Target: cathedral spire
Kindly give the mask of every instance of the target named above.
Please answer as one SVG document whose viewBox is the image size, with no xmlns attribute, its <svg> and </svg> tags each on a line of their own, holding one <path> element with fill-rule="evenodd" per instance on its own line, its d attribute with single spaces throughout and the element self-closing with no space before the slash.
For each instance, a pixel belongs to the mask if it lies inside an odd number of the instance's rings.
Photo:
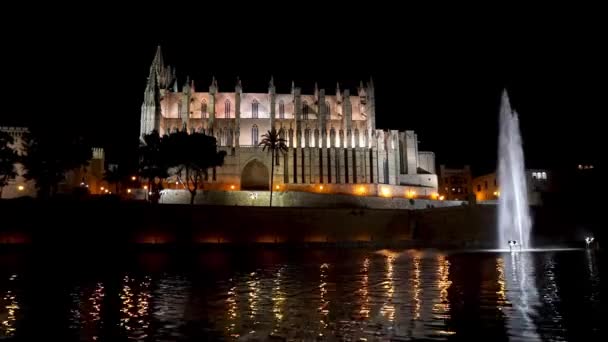
<svg viewBox="0 0 608 342">
<path fill-rule="evenodd" d="M 184 84 L 182 88 L 182 93 L 183 91 L 184 95 L 189 95 L 191 93 L 190 80 L 189 76 L 187 76 L 186 82 Z"/>
<path fill-rule="evenodd" d="M 337 82 L 336 89 L 336 101 L 339 103 L 343 102 L 342 101 L 342 96 L 340 88 L 339 82 Z"/>
<path fill-rule="evenodd" d="M 235 87 L 235 91 L 238 92 L 242 92 L 242 86 L 240 78 L 237 76 Z"/>
<path fill-rule="evenodd" d="M 164 67 L 164 62 L 162 54 L 161 46 L 159 45 L 158 44 L 157 48 L 152 64 L 152 66 L 159 67 Z"/>
<path fill-rule="evenodd" d="M 317 82 L 315 82 L 314 87 L 314 100 L 317 101 L 318 101 L 319 97 L 319 91 Z"/>
<path fill-rule="evenodd" d="M 361 98 L 365 98 L 367 96 L 367 92 L 365 87 L 364 86 L 363 82 L 361 79 L 358 90 L 358 94 Z"/>
<path fill-rule="evenodd" d="M 294 95 L 295 91 L 295 83 L 292 79 L 291 90 L 291 94 Z"/>
<path fill-rule="evenodd" d="M 274 84 L 274 80 L 273 76 L 271 76 L 269 84 L 269 88 L 268 92 L 271 93 L 275 93 L 276 91 L 275 85 Z"/>
</svg>

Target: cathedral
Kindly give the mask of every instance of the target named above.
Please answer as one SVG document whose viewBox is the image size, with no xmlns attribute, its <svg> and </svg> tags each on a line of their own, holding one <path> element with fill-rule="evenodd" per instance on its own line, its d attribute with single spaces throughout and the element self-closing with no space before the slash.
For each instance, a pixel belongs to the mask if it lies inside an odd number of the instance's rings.
<svg viewBox="0 0 608 342">
<path fill-rule="evenodd" d="M 339 83 L 332 96 L 316 86 L 313 94 L 304 94 L 292 82 L 291 93 L 278 94 L 271 77 L 267 93 L 246 93 L 238 79 L 231 92 L 221 92 L 215 78 L 204 92 L 196 90 L 193 82 L 187 81 L 180 87 L 173 67 L 165 65 L 159 46 L 151 66 L 141 109 L 140 137 L 156 129 L 162 135 L 176 131 L 201 132 L 216 137 L 219 148 L 227 152 L 224 165 L 210 172 L 204 189 L 233 190 L 268 190 L 270 186 L 279 191 L 306 191 L 392 197 L 414 195 L 421 197 L 437 196 L 437 179 L 434 153 L 418 151 L 418 138 L 414 131 L 378 130 L 375 123 L 376 113 L 374 84 L 371 80 L 351 93 L 351 89 L 340 89 Z M 278 157 L 275 166 L 274 183 L 270 184 L 271 155 L 258 146 L 263 137 L 274 126 L 287 142 L 288 152 Z"/>
</svg>

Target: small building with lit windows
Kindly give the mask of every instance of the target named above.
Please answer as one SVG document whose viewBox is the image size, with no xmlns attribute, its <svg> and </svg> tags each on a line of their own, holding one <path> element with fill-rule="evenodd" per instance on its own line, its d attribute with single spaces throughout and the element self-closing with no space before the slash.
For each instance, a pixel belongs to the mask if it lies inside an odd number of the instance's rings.
<svg viewBox="0 0 608 342">
<path fill-rule="evenodd" d="M 549 170 L 543 169 L 528 169 L 525 171 L 528 191 L 528 200 L 531 205 L 541 205 L 543 201 L 542 197 L 544 193 L 548 193 L 554 191 L 554 186 L 553 175 Z M 498 181 L 498 176 L 496 172 L 477 177 L 472 180 L 472 186 L 477 202 L 497 201 L 500 196 L 500 185 Z"/>
<path fill-rule="evenodd" d="M 446 165 L 440 165 L 439 176 L 439 193 L 444 196 L 448 200 L 468 200 L 471 193 L 471 183 L 472 179 L 471 174 L 471 169 L 469 165 L 466 165 L 462 168 L 447 168 Z"/>
<path fill-rule="evenodd" d="M 215 78 L 205 90 L 196 88 L 193 80 L 178 84 L 174 68 L 165 65 L 159 46 L 151 66 L 141 110 L 140 138 L 156 130 L 162 135 L 177 131 L 200 132 L 216 137 L 219 149 L 227 152 L 224 165 L 211 171 L 205 185 L 205 189 L 232 190 L 268 190 L 270 186 L 280 191 L 319 191 L 333 193 L 403 196 L 414 193 L 421 196 L 430 196 L 437 193 L 437 180 L 434 153 L 418 151 L 418 136 L 414 131 L 376 130 L 375 88 L 372 81 L 361 83 L 357 89 L 341 89 L 339 83 L 331 95 L 316 86 L 313 94 L 305 94 L 293 82 L 289 92 L 280 93 L 271 78 L 266 93 L 246 93 L 238 79 L 228 92 L 221 91 Z M 258 145 L 263 135 L 274 127 L 287 142 L 288 152 L 279 157 L 275 166 L 274 184 L 270 184 L 270 155 Z M 379 184 L 390 190 L 380 190 Z"/>
</svg>

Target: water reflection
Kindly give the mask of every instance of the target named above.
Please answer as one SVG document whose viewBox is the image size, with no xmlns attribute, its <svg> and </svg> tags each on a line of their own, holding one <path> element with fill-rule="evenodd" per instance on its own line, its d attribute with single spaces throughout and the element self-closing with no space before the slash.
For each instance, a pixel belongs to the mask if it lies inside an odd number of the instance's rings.
<svg viewBox="0 0 608 342">
<path fill-rule="evenodd" d="M 370 260 L 367 256 L 362 263 L 361 272 L 360 270 L 361 275 L 360 286 L 358 290 L 359 304 L 360 309 L 358 313 L 359 315 L 358 319 L 363 319 L 368 318 L 370 313 L 369 282 L 369 274 Z"/>
<path fill-rule="evenodd" d="M 234 338 L 238 338 L 240 336 L 236 331 L 236 322 L 238 315 L 238 307 L 237 300 L 238 302 L 237 291 L 237 287 L 234 280 L 231 278 L 229 281 L 229 289 L 227 293 L 226 303 L 227 305 L 227 314 L 228 314 L 226 327 L 227 335 Z"/>
<path fill-rule="evenodd" d="M 502 306 L 509 304 L 506 294 L 506 289 L 505 266 L 504 258 L 500 257 L 496 259 L 497 282 L 498 288 L 497 295 L 497 308 L 502 311 Z"/>
<path fill-rule="evenodd" d="M 256 325 L 259 323 L 256 318 L 258 308 L 259 294 L 260 290 L 259 285 L 260 281 L 256 272 L 251 272 L 249 276 L 249 280 L 247 280 L 246 284 L 248 288 L 248 316 L 250 320 L 250 329 L 249 333 L 254 335 Z"/>
<path fill-rule="evenodd" d="M 320 265 L 320 282 L 319 286 L 320 296 L 320 305 L 318 309 L 321 315 L 320 322 L 322 331 L 328 327 L 328 318 L 329 312 L 330 302 L 327 296 L 328 291 L 327 286 L 327 280 L 329 267 L 329 263 L 324 263 Z"/>
<path fill-rule="evenodd" d="M 16 293 L 13 286 L 9 286 L 2 298 L 2 309 L 4 309 L 0 311 L 0 317 L 2 324 L 1 331 L 3 336 L 9 337 L 15 335 L 16 328 L 17 314 L 20 308 Z M 18 275 L 14 274 L 9 277 L 9 284 L 15 283 Z"/>
<path fill-rule="evenodd" d="M 272 310 L 274 314 L 275 323 L 273 333 L 278 333 L 282 322 L 284 317 L 284 307 L 286 298 L 286 294 L 285 290 L 283 286 L 283 277 L 284 267 L 280 267 L 276 272 L 272 292 L 272 298 L 273 306 Z"/>
<path fill-rule="evenodd" d="M 540 305 L 537 286 L 534 280 L 535 272 L 531 253 L 521 252 L 523 253 L 511 253 L 506 257 L 510 260 L 505 265 L 505 270 L 507 294 L 507 300 L 512 304 L 511 308 L 505 308 L 507 322 L 506 327 L 509 335 L 515 338 L 522 338 L 528 340 L 540 340 L 534 319 L 537 315 L 537 307 Z"/>
<path fill-rule="evenodd" d="M 433 311 L 436 319 L 446 319 L 450 318 L 449 311 L 450 313 L 450 304 L 449 300 L 448 291 L 452 283 L 450 279 L 450 263 L 445 255 L 438 255 L 437 258 L 437 287 L 439 291 L 439 296 L 437 300 L 433 307 Z M 451 332 L 444 331 L 443 333 L 449 334 Z"/>
<path fill-rule="evenodd" d="M 122 304 L 120 309 L 121 315 L 119 326 L 123 328 L 126 332 L 128 337 L 135 340 L 144 340 L 148 335 L 148 329 L 150 325 L 150 303 L 151 293 L 150 289 L 151 279 L 148 275 L 140 279 L 126 275 L 123 279 L 123 284 L 119 296 L 121 300 Z"/>
<path fill-rule="evenodd" d="M 153 321 L 155 326 L 154 333 L 155 340 L 174 340 L 176 335 L 186 323 L 188 318 L 188 303 L 191 296 L 192 285 L 190 281 L 181 276 L 163 276 L 154 282 L 154 289 L 152 292 L 152 297 L 149 302 L 149 307 L 153 314 Z"/>
<path fill-rule="evenodd" d="M 599 305 L 600 283 L 599 273 L 597 265 L 596 256 L 595 250 L 587 248 L 585 252 L 586 255 L 590 289 L 589 300 L 593 305 Z"/>
<path fill-rule="evenodd" d="M 386 256 L 386 272 L 383 283 L 383 287 L 385 294 L 385 301 L 383 305 L 380 310 L 380 312 L 389 322 L 393 322 L 395 319 L 395 306 L 393 303 L 393 296 L 395 291 L 394 278 L 394 267 L 395 255 L 390 254 Z"/>
<path fill-rule="evenodd" d="M 413 260 L 413 266 L 414 268 L 412 280 L 412 284 L 413 304 L 414 302 L 413 309 L 414 309 L 413 318 L 414 320 L 418 320 L 420 318 L 421 306 L 422 300 L 421 299 L 420 292 L 422 291 L 421 286 L 421 258 L 420 253 L 415 253 Z"/>
<path fill-rule="evenodd" d="M 102 313 L 103 302 L 105 295 L 105 289 L 103 283 L 98 282 L 90 287 L 76 287 L 71 294 L 73 304 L 71 322 L 71 328 L 77 330 L 81 340 L 95 340 L 99 339 L 100 332 L 103 326 Z"/>
<path fill-rule="evenodd" d="M 147 276 L 122 270 L 92 278 L 75 276 L 67 284 L 62 277 L 51 289 L 73 289 L 66 301 L 66 308 L 34 308 L 40 295 L 29 297 L 36 286 L 23 285 L 23 279 L 0 273 L 0 339 L 9 336 L 14 337 L 41 323 L 32 319 L 30 313 L 39 313 L 35 318 L 48 322 L 47 312 L 66 312 L 65 326 L 54 327 L 59 330 L 71 325 L 78 333 L 77 339 L 84 341 L 101 340 L 135 340 L 158 341 L 191 340 L 387 340 L 488 340 L 597 340 L 581 337 L 586 331 L 598 335 L 601 327 L 600 278 L 600 258 L 591 252 L 545 253 L 444 253 L 433 251 L 343 251 L 290 252 L 262 261 L 257 260 L 244 265 L 242 257 L 226 262 L 222 268 L 199 265 L 187 270 L 159 269 Z M 52 317 L 54 324 L 64 318 Z M 59 301 L 62 293 L 52 293 Z"/>
</svg>

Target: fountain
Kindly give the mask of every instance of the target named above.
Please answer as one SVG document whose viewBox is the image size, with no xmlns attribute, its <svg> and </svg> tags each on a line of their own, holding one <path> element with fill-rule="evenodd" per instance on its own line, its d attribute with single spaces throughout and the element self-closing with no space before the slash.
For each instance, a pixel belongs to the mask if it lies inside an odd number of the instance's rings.
<svg viewBox="0 0 608 342">
<path fill-rule="evenodd" d="M 502 94 L 500 114 L 500 127 L 498 153 L 499 160 L 498 173 L 498 183 L 500 187 L 500 196 L 498 202 L 498 247 L 502 249 L 516 245 L 518 250 L 530 249 L 530 237 L 531 221 L 529 212 L 527 186 L 518 116 L 516 112 L 512 110 L 506 90 Z"/>
</svg>

